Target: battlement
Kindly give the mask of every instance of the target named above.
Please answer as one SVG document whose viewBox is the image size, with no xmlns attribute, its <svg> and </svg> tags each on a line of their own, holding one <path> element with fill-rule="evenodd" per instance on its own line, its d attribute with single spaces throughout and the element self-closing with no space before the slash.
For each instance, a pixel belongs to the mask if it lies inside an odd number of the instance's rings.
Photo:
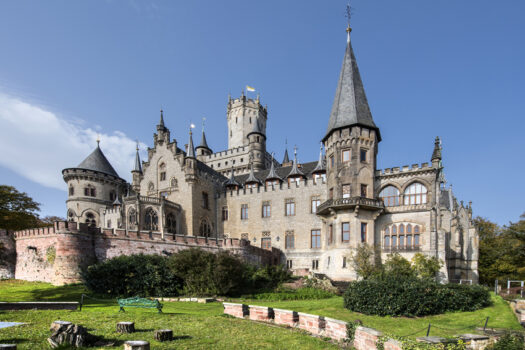
<svg viewBox="0 0 525 350">
<path fill-rule="evenodd" d="M 240 155 L 244 154 L 248 152 L 248 147 L 246 146 L 240 146 L 234 148 L 214 153 L 206 157 L 207 160 L 218 160 L 222 158 L 223 157 L 235 155 Z"/>
<path fill-rule="evenodd" d="M 238 98 L 234 98 L 229 100 L 228 107 L 228 109 L 234 108 L 242 106 L 246 106 L 254 108 L 260 108 L 265 112 L 267 112 L 267 108 L 262 106 L 260 103 L 259 99 L 247 98 L 247 97 L 243 95 Z"/>
<path fill-rule="evenodd" d="M 401 167 L 386 168 L 381 170 L 376 170 L 375 176 L 377 177 L 382 176 L 393 175 L 403 173 L 407 173 L 421 171 L 425 171 L 435 169 L 427 162 L 420 164 L 405 165 Z"/>
<path fill-rule="evenodd" d="M 319 188 L 325 186 L 326 182 L 321 180 L 315 181 L 307 178 L 294 183 L 289 184 L 285 181 L 279 183 L 279 185 L 267 184 L 261 185 L 256 188 L 248 188 L 244 187 L 236 190 L 228 190 L 218 194 L 216 198 L 220 198 L 235 197 L 233 196 L 240 197 L 244 195 L 250 195 L 260 193 L 272 192 L 281 191 L 293 191 L 306 188 Z"/>
</svg>

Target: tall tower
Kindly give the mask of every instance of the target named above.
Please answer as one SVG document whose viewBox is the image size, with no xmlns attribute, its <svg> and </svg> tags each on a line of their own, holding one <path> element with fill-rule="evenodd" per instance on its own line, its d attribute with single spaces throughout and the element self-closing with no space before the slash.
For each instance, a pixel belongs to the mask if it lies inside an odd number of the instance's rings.
<svg viewBox="0 0 525 350">
<path fill-rule="evenodd" d="M 243 90 L 241 97 L 237 99 L 233 99 L 229 98 L 227 109 L 228 135 L 228 149 L 246 146 L 249 144 L 248 134 L 254 129 L 254 124 L 257 120 L 259 123 L 259 131 L 264 135 L 266 134 L 267 108 L 262 106 L 258 95 L 256 99 L 251 99 L 246 97 Z"/>
<path fill-rule="evenodd" d="M 261 130 L 260 121 L 256 118 L 253 122 L 253 126 L 251 131 L 247 135 L 249 146 L 250 157 L 252 160 L 252 167 L 256 170 L 262 170 L 266 168 L 265 156 L 266 154 L 266 137 Z"/>
</svg>

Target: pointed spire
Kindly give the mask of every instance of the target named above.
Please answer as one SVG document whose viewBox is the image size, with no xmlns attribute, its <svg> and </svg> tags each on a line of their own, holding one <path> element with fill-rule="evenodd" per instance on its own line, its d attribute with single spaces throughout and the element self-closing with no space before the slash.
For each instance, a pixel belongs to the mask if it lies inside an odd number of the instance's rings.
<svg viewBox="0 0 525 350">
<path fill-rule="evenodd" d="M 295 145 L 294 150 L 294 159 L 291 170 L 287 177 L 305 177 L 304 173 L 298 168 L 297 157 L 297 148 Z"/>
<path fill-rule="evenodd" d="M 254 158 L 250 157 L 250 173 L 248 177 L 245 181 L 245 184 L 256 183 L 260 184 L 260 180 L 259 179 L 255 177 L 253 165 L 253 159 Z"/>
<path fill-rule="evenodd" d="M 353 125 L 358 125 L 370 128 L 376 130 L 380 141 L 380 136 L 379 131 L 373 120 L 368 103 L 356 60 L 350 39 L 351 28 L 347 27 L 347 44 L 342 66 L 330 117 L 326 134 L 323 140 L 324 142 L 333 131 Z"/>
<path fill-rule="evenodd" d="M 210 148 L 208 146 L 204 130 L 202 132 L 202 136 L 200 145 L 196 148 L 205 148 L 210 150 Z"/>
<path fill-rule="evenodd" d="M 432 154 L 431 161 L 434 162 L 434 160 L 440 161 L 442 160 L 441 147 L 441 141 L 438 135 L 437 137 L 436 135 L 434 149 Z"/>
<path fill-rule="evenodd" d="M 321 172 L 325 172 L 326 170 L 323 154 L 323 145 L 321 142 L 320 151 L 318 162 L 316 166 L 312 171 L 312 173 Z"/>
<path fill-rule="evenodd" d="M 121 204 L 120 199 L 119 201 L 118 195 L 117 195 L 112 205 L 115 206 L 120 206 Z"/>
<path fill-rule="evenodd" d="M 135 164 L 134 169 L 133 171 L 137 172 L 141 174 L 142 174 L 142 168 L 139 153 L 139 143 L 137 139 L 136 151 Z"/>
<path fill-rule="evenodd" d="M 189 135 L 189 139 L 187 153 L 186 157 L 189 158 L 195 158 L 195 151 L 192 136 L 191 126 L 190 128 Z"/>
<path fill-rule="evenodd" d="M 288 153 L 287 148 L 287 139 L 285 139 L 285 151 L 283 160 L 281 164 L 289 163 L 290 162 Z"/>
<path fill-rule="evenodd" d="M 227 187 L 240 187 L 240 184 L 235 180 L 234 173 L 234 168 L 232 164 L 230 178 L 223 184 Z"/>
<path fill-rule="evenodd" d="M 159 126 L 164 127 L 165 127 L 164 122 L 163 115 L 163 111 L 161 108 L 160 113 L 160 117 Z"/>
<path fill-rule="evenodd" d="M 277 173 L 275 169 L 274 162 L 274 153 L 272 153 L 271 156 L 271 165 L 270 170 L 265 180 L 270 180 L 277 179 L 282 181 L 282 179 Z"/>
</svg>

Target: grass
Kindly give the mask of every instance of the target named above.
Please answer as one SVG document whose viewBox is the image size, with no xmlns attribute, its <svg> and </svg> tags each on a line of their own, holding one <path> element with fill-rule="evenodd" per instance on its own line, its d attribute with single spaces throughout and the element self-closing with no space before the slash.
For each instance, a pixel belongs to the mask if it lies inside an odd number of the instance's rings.
<svg viewBox="0 0 525 350">
<path fill-rule="evenodd" d="M 114 299 L 105 301 L 92 301 L 81 311 L 18 311 L 0 312 L 0 321 L 27 322 L 22 326 L 0 329 L 0 343 L 17 342 L 19 349 L 48 349 L 46 338 L 50 335 L 49 326 L 52 321 L 60 319 L 84 325 L 94 334 L 117 342 L 113 349 L 120 348 L 125 340 L 140 339 L 150 341 L 153 349 L 233 349 L 287 349 L 291 348 L 312 349 L 337 349 L 336 345 L 310 336 L 299 330 L 282 328 L 224 316 L 221 303 L 202 304 L 182 302 L 164 302 L 164 314 L 158 314 L 153 309 L 131 309 L 125 313 L 118 313 L 118 307 Z M 450 337 L 460 334 L 474 332 L 476 327 L 482 327 L 487 316 L 489 320 L 488 326 L 492 328 L 522 329 L 506 302 L 500 297 L 492 295 L 493 306 L 472 312 L 459 312 L 419 318 L 387 317 L 372 316 L 351 312 L 343 308 L 343 297 L 332 297 L 328 299 L 275 301 L 244 299 L 234 299 L 239 302 L 292 310 L 325 316 L 347 321 L 361 320 L 366 326 L 380 330 L 386 333 L 402 336 L 414 333 L 411 337 L 425 335 L 428 324 L 432 324 L 430 335 Z M 68 300 L 73 301 L 80 300 L 80 295 L 87 292 L 82 285 L 73 285 L 58 287 L 45 283 L 9 280 L 0 282 L 0 301 Z M 164 328 L 172 329 L 177 339 L 169 343 L 158 343 L 153 340 L 153 330 Z M 120 335 L 114 332 L 116 323 L 122 321 L 134 321 L 138 332 L 130 335 Z"/>
<path fill-rule="evenodd" d="M 365 326 L 379 330 L 385 333 L 400 336 L 411 335 L 411 338 L 425 335 L 429 322 L 432 326 L 430 336 L 452 337 L 456 335 L 475 332 L 476 327 L 483 327 L 486 317 L 489 317 L 488 328 L 503 328 L 517 330 L 523 329 L 507 303 L 500 297 L 492 294 L 493 306 L 471 312 L 451 312 L 439 315 L 416 318 L 371 316 L 349 311 L 343 308 L 343 298 L 338 296 L 327 299 L 314 300 L 272 301 L 238 299 L 241 303 L 254 303 L 258 305 L 291 310 L 324 316 L 346 321 L 361 320 Z"/>
<path fill-rule="evenodd" d="M 152 349 L 292 349 L 338 349 L 336 345 L 308 335 L 301 331 L 272 326 L 230 317 L 223 315 L 223 308 L 221 303 L 200 304 L 185 302 L 164 302 L 163 314 L 158 314 L 154 309 L 130 309 L 123 313 L 118 313 L 118 306 L 114 300 L 102 301 L 94 301 L 79 311 L 8 311 L 0 312 L 0 321 L 26 322 L 26 325 L 0 329 L 0 343 L 18 343 L 18 349 L 49 349 L 46 339 L 50 336 L 49 327 L 54 320 L 65 320 L 85 326 L 91 333 L 116 342 L 114 347 L 107 347 L 107 349 L 122 349 L 123 342 L 127 340 L 146 340 L 150 342 Z M 70 300 L 77 301 L 85 290 L 81 285 L 54 287 L 47 283 L 16 281 L 0 281 L 0 301 Z M 176 338 L 173 342 L 161 343 L 153 340 L 154 329 L 172 329 Z M 129 321 L 135 322 L 136 333 L 121 335 L 115 332 L 116 322 Z"/>
</svg>

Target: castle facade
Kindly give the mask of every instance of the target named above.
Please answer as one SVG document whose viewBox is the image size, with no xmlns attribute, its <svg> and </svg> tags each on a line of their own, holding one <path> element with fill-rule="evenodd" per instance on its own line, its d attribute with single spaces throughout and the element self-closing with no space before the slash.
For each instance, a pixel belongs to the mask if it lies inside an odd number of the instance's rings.
<svg viewBox="0 0 525 350">
<path fill-rule="evenodd" d="M 244 244 L 279 253 L 273 262 L 280 262 L 297 274 L 312 272 L 322 273 L 334 280 L 352 280 L 357 278 L 349 257 L 362 244 L 371 245 L 385 259 L 387 254 L 397 252 L 409 259 L 417 252 L 440 258 L 444 263 L 441 273 L 441 280 L 468 280 L 477 284 L 478 236 L 472 222 L 472 207 L 458 201 L 445 183 L 440 140 L 436 138 L 433 148 L 429 147 L 430 162 L 379 170 L 376 161 L 382 134 L 372 117 L 348 32 L 348 40 L 326 133 L 318 136 L 322 141 L 321 153 L 310 162 L 298 162 L 296 150 L 291 160 L 287 154 L 280 164 L 266 151 L 268 113 L 257 98 L 252 100 L 243 94 L 238 98 L 229 98 L 227 108 L 228 150 L 216 152 L 209 146 L 203 130 L 199 145 L 195 147 L 191 130 L 187 145 L 180 147 L 177 141 L 171 138 L 162 111 L 146 161 L 140 161 L 138 148 L 130 185 L 118 175 L 99 147 L 76 167 L 62 170 L 68 188 L 67 221 L 94 228 L 111 239 L 111 232 L 118 232 L 124 237 L 138 237 L 143 231 L 162 240 L 175 240 L 180 236 L 209 240 L 237 239 Z M 159 253 L 158 249 L 149 251 L 146 244 L 140 252 Z M 122 253 L 135 253 L 129 249 Z"/>
</svg>

